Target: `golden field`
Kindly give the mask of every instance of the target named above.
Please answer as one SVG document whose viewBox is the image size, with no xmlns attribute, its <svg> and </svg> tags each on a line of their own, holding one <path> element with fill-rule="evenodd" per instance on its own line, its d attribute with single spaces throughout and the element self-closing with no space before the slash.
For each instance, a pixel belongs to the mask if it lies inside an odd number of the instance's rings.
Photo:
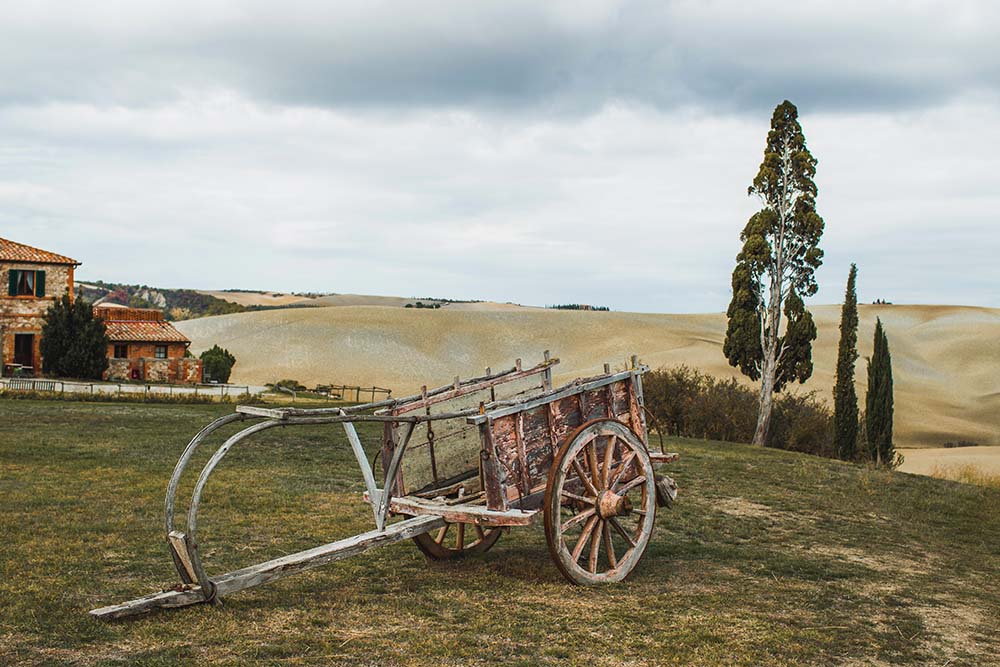
<svg viewBox="0 0 1000 667">
<path fill-rule="evenodd" d="M 256 385 L 291 377 L 311 386 L 320 383 L 376 385 L 392 388 L 397 395 L 418 390 L 421 385 L 448 384 L 456 374 L 467 376 L 480 373 L 486 366 L 499 368 L 512 365 L 516 357 L 533 364 L 547 348 L 562 360 L 555 373 L 563 381 L 600 372 L 603 362 L 621 367 L 630 354 L 638 354 L 644 363 L 656 367 L 686 364 L 721 377 L 740 376 L 727 363 L 721 351 L 726 325 L 725 314 L 662 314 L 562 311 L 494 304 L 452 305 L 433 310 L 399 308 L 394 306 L 348 305 L 300 308 L 227 315 L 180 322 L 178 326 L 192 341 L 195 354 L 216 343 L 231 350 L 238 359 L 231 381 Z M 955 306 L 860 305 L 858 392 L 863 404 L 865 381 L 865 356 L 869 354 L 876 315 L 881 318 L 889 338 L 894 368 L 897 444 L 901 447 L 934 447 L 950 440 L 968 439 L 985 445 L 1000 445 L 1000 309 Z M 819 333 L 814 346 L 814 375 L 806 385 L 793 387 L 791 391 L 816 391 L 828 397 L 833 384 L 840 306 L 813 306 Z"/>
</svg>

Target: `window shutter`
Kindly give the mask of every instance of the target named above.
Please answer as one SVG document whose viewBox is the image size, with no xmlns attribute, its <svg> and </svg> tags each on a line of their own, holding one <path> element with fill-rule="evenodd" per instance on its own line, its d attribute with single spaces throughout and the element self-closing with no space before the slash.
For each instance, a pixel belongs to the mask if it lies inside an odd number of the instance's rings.
<svg viewBox="0 0 1000 667">
<path fill-rule="evenodd" d="M 46 293 L 45 291 L 46 287 L 46 280 L 45 282 L 46 272 L 44 271 L 36 271 L 35 288 L 35 295 L 39 297 L 44 297 Z"/>
<path fill-rule="evenodd" d="M 17 290 L 19 278 L 19 271 L 13 269 L 9 271 L 9 296 L 17 296 Z"/>
</svg>

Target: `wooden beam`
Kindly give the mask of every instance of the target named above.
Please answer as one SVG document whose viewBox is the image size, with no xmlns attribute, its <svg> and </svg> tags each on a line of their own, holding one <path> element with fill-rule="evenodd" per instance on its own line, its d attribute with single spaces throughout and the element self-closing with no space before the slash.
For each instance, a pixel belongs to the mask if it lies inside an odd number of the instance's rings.
<svg viewBox="0 0 1000 667">
<path fill-rule="evenodd" d="M 238 405 L 234 410 L 238 413 L 260 417 L 264 417 L 272 419 L 282 420 L 286 419 L 288 415 L 286 409 L 280 409 L 266 408 L 248 405 Z"/>
<path fill-rule="evenodd" d="M 374 548 L 394 543 L 443 527 L 446 522 L 441 517 L 428 515 L 414 517 L 388 526 L 382 531 L 374 530 L 311 549 L 295 553 L 225 574 L 213 580 L 218 597 L 259 585 L 362 553 Z M 206 598 L 197 586 L 185 587 L 175 590 L 160 592 L 117 605 L 113 605 L 92 610 L 89 615 L 104 620 L 110 620 L 144 613 L 157 608 L 180 607 L 205 602 Z"/>
<path fill-rule="evenodd" d="M 420 516 L 439 516 L 451 523 L 466 523 L 493 526 L 523 526 L 532 524 L 536 511 L 524 511 L 516 509 L 503 511 L 491 510 L 482 505 L 460 504 L 447 505 L 439 501 L 421 499 L 409 496 L 392 499 L 390 506 L 393 513 Z"/>
</svg>

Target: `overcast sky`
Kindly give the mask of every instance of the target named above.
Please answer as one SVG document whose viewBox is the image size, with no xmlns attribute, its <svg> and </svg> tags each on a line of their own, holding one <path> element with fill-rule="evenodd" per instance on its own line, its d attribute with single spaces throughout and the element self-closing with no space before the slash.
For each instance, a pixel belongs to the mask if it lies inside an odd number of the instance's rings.
<svg viewBox="0 0 1000 667">
<path fill-rule="evenodd" d="M 840 301 L 850 261 L 859 263 L 859 300 L 885 298 L 900 303 L 956 303 L 1000 307 L 1000 46 L 1000 2 L 551 2 L 350 2 L 212 3 L 5 3 L 0 28 L 0 235 L 81 259 L 80 278 L 208 289 L 237 288 L 489 299 L 534 304 L 585 302 L 644 312 L 724 311 L 741 228 L 760 204 L 745 193 L 760 163 L 771 112 L 786 97 L 797 104 L 809 147 L 818 161 L 818 209 L 826 222 L 818 304 Z"/>
</svg>

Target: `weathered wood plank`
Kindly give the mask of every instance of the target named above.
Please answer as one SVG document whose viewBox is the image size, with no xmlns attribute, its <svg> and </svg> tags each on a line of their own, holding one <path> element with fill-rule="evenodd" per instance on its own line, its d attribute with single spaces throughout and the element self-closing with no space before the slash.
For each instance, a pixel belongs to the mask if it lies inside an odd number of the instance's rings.
<svg viewBox="0 0 1000 667">
<path fill-rule="evenodd" d="M 448 505 L 437 501 L 421 499 L 410 496 L 393 499 L 390 506 L 393 513 L 417 516 L 439 516 L 451 523 L 466 523 L 493 526 L 523 526 L 531 524 L 537 511 L 524 511 L 517 509 L 502 511 L 491 510 L 481 505 L 458 504 Z"/>
<path fill-rule="evenodd" d="M 520 359 L 514 370 L 506 373 L 477 382 L 458 383 L 458 377 L 450 390 L 436 395 L 429 395 L 422 397 L 418 400 L 397 406 L 391 412 L 395 415 L 399 415 L 473 393 L 493 388 L 499 384 L 503 384 L 534 375 L 547 372 L 551 373 L 551 367 L 559 363 L 559 358 L 545 360 L 541 364 L 526 370 L 520 369 Z"/>
<path fill-rule="evenodd" d="M 550 402 L 577 395 L 581 392 L 592 390 L 629 378 L 636 372 L 645 372 L 649 370 L 647 366 L 641 366 L 635 371 L 625 371 L 586 382 L 574 383 L 563 387 L 553 392 L 546 393 L 529 400 L 494 410 L 482 415 L 474 415 L 467 417 L 468 423 L 479 424 L 489 419 L 496 419 L 522 411 L 533 409 Z"/>
<path fill-rule="evenodd" d="M 265 408 L 257 406 L 247 405 L 236 405 L 235 412 L 252 416 L 265 417 L 272 419 L 283 420 L 287 418 L 288 413 L 285 409 Z"/>
<path fill-rule="evenodd" d="M 191 561 L 187 545 L 186 536 L 181 531 L 171 531 L 168 535 L 168 539 L 171 547 L 182 565 L 185 572 L 188 576 L 188 582 L 193 582 L 198 579 Z"/>
<path fill-rule="evenodd" d="M 177 608 L 205 602 L 205 598 L 202 594 L 200 587 L 192 586 L 177 590 L 165 591 L 149 595 L 120 604 L 95 609 L 89 612 L 92 617 L 104 620 L 111 620 L 143 614 L 158 608 Z"/>
<path fill-rule="evenodd" d="M 497 510 L 506 510 L 508 506 L 503 488 L 505 483 L 501 469 L 496 448 L 493 441 L 492 428 L 492 421 L 480 426 L 481 454 L 484 487 L 487 498 L 487 504 L 490 509 Z"/>
<path fill-rule="evenodd" d="M 520 486 L 523 491 L 530 488 L 531 484 L 531 479 L 524 435 L 523 412 L 518 412 L 514 417 L 513 432 L 515 440 L 517 455 L 521 477 L 519 481 Z"/>
<path fill-rule="evenodd" d="M 374 548 L 387 545 L 445 526 L 445 520 L 437 516 L 417 516 L 388 526 L 382 531 L 375 530 L 224 574 L 212 580 L 216 588 L 216 596 L 222 596 L 363 553 Z M 92 617 L 108 620 L 144 613 L 157 608 L 186 606 L 206 601 L 205 597 L 197 586 L 183 590 L 161 592 L 121 604 L 96 609 L 89 612 Z"/>
<path fill-rule="evenodd" d="M 311 549 L 285 556 L 223 575 L 214 581 L 218 595 L 224 595 L 268 582 L 366 552 L 374 548 L 394 543 L 442 527 L 446 521 L 437 516 L 419 516 L 386 526 L 382 531 L 374 530 Z"/>
</svg>

